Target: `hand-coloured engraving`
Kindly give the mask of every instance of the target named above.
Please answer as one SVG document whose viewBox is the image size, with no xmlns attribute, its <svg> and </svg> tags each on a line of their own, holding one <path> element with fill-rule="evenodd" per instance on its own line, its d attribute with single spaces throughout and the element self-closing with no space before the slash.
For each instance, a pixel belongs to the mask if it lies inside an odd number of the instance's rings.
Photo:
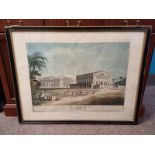
<svg viewBox="0 0 155 155">
<path fill-rule="evenodd" d="M 124 98 L 128 65 L 129 42 L 119 42 L 83 43 L 35 43 L 31 42 L 26 44 L 27 50 L 27 54 L 29 65 L 30 79 L 32 99 L 34 106 L 39 106 L 64 105 L 76 105 L 78 108 L 81 105 L 124 105 Z"/>
</svg>

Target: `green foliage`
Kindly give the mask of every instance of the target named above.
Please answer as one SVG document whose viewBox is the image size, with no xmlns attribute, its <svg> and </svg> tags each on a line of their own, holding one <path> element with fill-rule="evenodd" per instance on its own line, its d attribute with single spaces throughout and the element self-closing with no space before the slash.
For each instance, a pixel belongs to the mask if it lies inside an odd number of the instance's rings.
<svg viewBox="0 0 155 155">
<path fill-rule="evenodd" d="M 116 85 L 125 86 L 126 84 L 126 77 L 120 76 L 119 78 L 113 79 L 112 80 L 114 85 Z"/>
<path fill-rule="evenodd" d="M 41 76 L 42 71 L 45 69 L 47 69 L 46 67 L 46 63 L 47 59 L 45 57 L 44 58 L 40 52 L 34 52 L 33 54 L 29 55 L 28 56 L 29 69 L 30 75 L 31 93 L 32 93 L 33 105 L 37 105 L 41 103 L 40 102 L 37 98 L 38 95 L 37 90 L 40 86 L 40 85 L 39 81 L 36 80 L 36 76 Z"/>
<path fill-rule="evenodd" d="M 47 69 L 46 67 L 46 63 L 47 59 L 45 57 L 44 58 L 40 52 L 34 52 L 33 54 L 29 55 L 28 56 L 29 68 L 30 74 L 30 78 L 32 79 L 36 77 L 34 76 L 40 76 L 43 70 L 43 69 Z"/>
</svg>

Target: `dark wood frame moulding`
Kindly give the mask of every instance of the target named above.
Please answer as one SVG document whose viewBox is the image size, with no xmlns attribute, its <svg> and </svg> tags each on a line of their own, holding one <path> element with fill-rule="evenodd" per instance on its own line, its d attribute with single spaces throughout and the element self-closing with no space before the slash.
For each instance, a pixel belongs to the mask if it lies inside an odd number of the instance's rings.
<svg viewBox="0 0 155 155">
<path fill-rule="evenodd" d="M 152 31 L 149 50 L 148 57 L 148 61 L 151 61 L 151 56 L 153 52 L 155 45 L 155 20 L 153 19 L 2 19 L 4 20 L 0 20 L 0 59 L 2 60 L 0 63 L 0 73 L 2 85 L 4 91 L 5 97 L 5 105 L 3 109 L 6 116 L 17 116 L 16 101 L 14 90 L 12 74 L 10 67 L 11 68 L 8 58 L 8 50 L 6 40 L 5 30 L 5 26 L 15 25 L 22 26 L 30 26 L 34 25 L 41 26 L 88 26 L 119 26 L 117 25 L 121 26 L 136 25 L 134 26 L 143 25 L 152 25 Z M 143 104 L 141 104 L 140 109 L 139 117 L 143 117 L 144 116 L 145 108 Z M 150 65 L 148 63 L 146 67 L 147 68 L 146 72 L 147 74 L 145 75 L 148 75 Z M 147 76 L 144 77 L 145 84 L 147 80 Z"/>
<path fill-rule="evenodd" d="M 147 60 L 152 58 L 152 53 L 150 52 L 148 52 L 149 46 L 149 41 L 151 34 L 151 28 L 148 26 L 109 26 L 84 26 L 76 27 L 66 26 L 68 27 L 56 26 L 53 27 L 49 26 L 35 26 L 31 27 L 21 26 L 11 26 L 6 29 L 6 36 L 8 41 L 8 45 L 10 56 L 10 62 L 12 67 L 12 71 L 14 83 L 16 97 L 16 101 L 17 105 L 19 122 L 22 123 L 81 123 L 94 123 L 103 124 L 101 123 L 110 124 L 137 124 L 140 113 L 140 107 L 142 102 L 144 90 L 145 89 L 146 81 L 148 74 L 149 67 L 150 65 L 150 61 Z M 22 118 L 22 114 L 20 108 L 21 108 L 20 104 L 18 87 L 17 82 L 17 77 L 15 73 L 15 65 L 14 61 L 12 48 L 11 41 L 11 37 L 10 33 L 14 31 L 61 31 L 67 30 L 70 31 L 89 31 L 87 30 L 96 31 L 106 31 L 104 30 L 113 31 L 122 31 L 120 32 L 127 31 L 136 31 L 145 32 L 146 34 L 146 41 L 143 58 L 143 61 L 141 69 L 141 73 L 140 77 L 138 94 L 137 101 L 135 118 L 134 122 L 128 121 L 60 121 L 62 120 L 54 121 L 24 121 Z"/>
<path fill-rule="evenodd" d="M 78 23 L 78 19 L 38 19 L 40 20 L 32 19 L 3 19 L 5 20 L 0 20 L 0 60 L 1 58 L 0 65 L 0 73 L 2 85 L 5 96 L 5 101 L 4 112 L 6 116 L 17 116 L 16 101 L 13 84 L 12 75 L 10 68 L 10 65 L 8 61 L 8 51 L 6 43 L 5 34 L 4 30 L 5 30 L 4 26 L 7 25 L 18 25 L 20 26 L 25 25 L 30 26 L 30 25 L 51 26 L 68 26 L 72 25 L 73 26 L 92 26 L 96 25 L 102 26 L 107 25 L 105 26 L 113 25 L 117 25 L 122 26 L 122 25 L 126 26 L 130 25 L 134 25 L 138 26 L 139 25 L 152 25 L 152 31 L 149 50 L 148 55 L 148 62 L 151 61 L 151 57 L 153 53 L 155 45 L 155 20 L 153 19 L 125 19 L 80 19 L 80 25 Z M 144 116 L 145 108 L 143 104 L 141 104 L 140 109 L 139 117 L 143 117 Z M 150 65 L 151 64 L 147 63 L 146 68 L 147 68 L 145 77 L 144 78 L 144 83 L 146 83 L 148 75 Z M 69 25 L 66 22 L 68 22 L 69 20 Z"/>
</svg>

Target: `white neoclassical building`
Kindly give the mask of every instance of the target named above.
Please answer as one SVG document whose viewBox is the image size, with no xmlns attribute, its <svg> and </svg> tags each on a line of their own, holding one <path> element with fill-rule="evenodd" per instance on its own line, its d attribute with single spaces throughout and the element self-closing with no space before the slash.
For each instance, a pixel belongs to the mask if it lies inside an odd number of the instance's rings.
<svg viewBox="0 0 155 155">
<path fill-rule="evenodd" d="M 92 88 L 96 87 L 99 88 L 106 88 L 110 86 L 111 84 L 111 78 L 109 74 L 107 72 L 103 71 L 98 71 L 100 72 L 94 72 L 93 75 L 93 81 L 91 85 Z"/>
<path fill-rule="evenodd" d="M 41 85 L 40 84 L 40 88 L 70 88 L 70 84 L 74 82 L 73 81 L 71 78 L 67 77 L 57 77 L 50 76 L 46 77 L 38 78 L 38 82 L 39 81 Z"/>
<path fill-rule="evenodd" d="M 71 84 L 71 87 L 74 88 L 108 88 L 111 84 L 111 78 L 110 76 L 107 72 L 103 71 L 96 71 L 98 72 L 94 72 L 85 74 L 77 75 L 76 78 L 76 84 Z"/>
</svg>

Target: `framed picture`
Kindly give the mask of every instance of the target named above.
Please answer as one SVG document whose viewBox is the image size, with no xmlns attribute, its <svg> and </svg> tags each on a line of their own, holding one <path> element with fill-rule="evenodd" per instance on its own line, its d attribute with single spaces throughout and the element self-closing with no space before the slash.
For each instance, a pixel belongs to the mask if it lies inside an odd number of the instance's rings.
<svg viewBox="0 0 155 155">
<path fill-rule="evenodd" d="M 132 124 L 137 124 L 139 109 L 142 96 L 143 77 L 144 77 L 147 53 L 150 34 L 150 27 L 136 27 L 64 27 L 25 27 L 13 26 L 6 28 L 7 39 L 10 52 L 10 58 L 14 79 L 19 121 L 24 123 L 39 122 L 82 122 L 100 122 Z"/>
</svg>

